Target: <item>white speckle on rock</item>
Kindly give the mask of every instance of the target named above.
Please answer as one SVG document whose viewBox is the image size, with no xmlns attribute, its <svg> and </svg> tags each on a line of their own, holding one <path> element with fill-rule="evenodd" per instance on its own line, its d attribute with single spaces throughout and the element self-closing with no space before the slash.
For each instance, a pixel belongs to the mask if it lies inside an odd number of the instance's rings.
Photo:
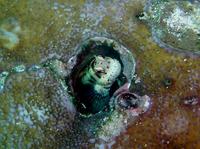
<svg viewBox="0 0 200 149">
<path fill-rule="evenodd" d="M 170 135 L 169 136 L 185 132 L 185 130 L 186 132 L 189 124 L 189 123 L 186 113 L 178 111 L 173 112 L 175 113 L 170 114 L 165 117 L 163 122 L 162 125 L 162 133 L 166 135 Z"/>
<path fill-rule="evenodd" d="M 175 32 L 174 35 L 176 35 L 178 37 L 182 35 L 183 33 L 183 31 L 190 30 L 191 30 L 197 33 L 198 35 L 200 32 L 200 9 L 194 7 L 194 11 L 192 12 L 195 14 L 188 13 L 181 8 L 180 7 L 176 7 L 169 17 L 163 20 L 167 25 L 173 34 L 173 32 Z M 179 32 L 180 32 L 180 34 L 176 34 Z"/>
</svg>

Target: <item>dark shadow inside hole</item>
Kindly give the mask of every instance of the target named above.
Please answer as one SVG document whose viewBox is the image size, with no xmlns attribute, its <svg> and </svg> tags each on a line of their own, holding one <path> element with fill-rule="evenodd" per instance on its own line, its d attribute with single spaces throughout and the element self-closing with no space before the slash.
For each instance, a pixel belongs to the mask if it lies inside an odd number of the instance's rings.
<svg viewBox="0 0 200 149">
<path fill-rule="evenodd" d="M 127 94 L 120 95 L 122 96 L 118 98 L 120 98 L 118 102 L 120 107 L 121 107 L 121 108 L 126 110 L 131 108 L 132 109 L 137 109 L 139 106 L 139 101 L 137 97 L 135 95 L 127 93 Z"/>
<path fill-rule="evenodd" d="M 145 16 L 143 12 L 141 12 L 137 14 L 134 16 L 138 19 L 139 19 Z"/>
</svg>

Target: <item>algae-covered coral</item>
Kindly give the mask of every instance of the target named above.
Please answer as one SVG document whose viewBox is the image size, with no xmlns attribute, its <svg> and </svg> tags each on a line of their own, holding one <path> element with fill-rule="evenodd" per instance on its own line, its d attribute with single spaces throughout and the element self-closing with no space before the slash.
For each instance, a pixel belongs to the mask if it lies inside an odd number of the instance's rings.
<svg viewBox="0 0 200 149">
<path fill-rule="evenodd" d="M 22 0 L 16 1 L 0 0 L 0 21 L 1 26 L 9 21 L 5 20 L 13 20 L 15 25 L 20 27 L 19 32 L 15 32 L 13 26 L 9 29 L 4 26 L 1 28 L 13 34 L 10 36 L 1 36 L 12 42 L 12 47 L 5 46 L 4 39 L 0 38 L 0 70 L 2 78 L 0 83 L 5 84 L 3 92 L 0 93 L 0 126 L 0 148 L 99 148 L 173 148 L 199 148 L 200 144 L 200 126 L 199 110 L 200 96 L 200 63 L 198 55 L 199 47 L 198 21 L 199 19 L 199 2 L 195 0 L 191 1 L 125 0 L 104 0 L 100 1 L 84 0 L 73 1 L 67 0 L 57 0 L 53 1 L 43 0 Z M 152 101 L 152 108 L 138 119 L 125 120 L 123 116 L 118 113 L 113 113 L 112 117 L 108 117 L 102 121 L 102 124 L 97 124 L 94 119 L 85 120 L 74 115 L 75 107 L 66 99 L 69 99 L 68 95 L 60 80 L 55 79 L 54 74 L 49 68 L 40 69 L 38 66 L 51 59 L 58 59 L 65 63 L 73 56 L 73 52 L 82 41 L 91 36 L 105 36 L 111 37 L 128 48 L 136 56 L 136 73 L 130 89 L 140 95 L 148 94 Z M 88 126 L 102 126 L 96 131 L 81 128 Z M 153 12 L 150 11 L 150 18 L 143 18 L 141 14 L 147 13 L 149 6 Z M 93 137 L 88 137 L 86 132 L 97 132 L 93 136 L 100 136 L 99 140 Z M 19 72 L 12 70 L 15 66 L 24 66 L 26 71 L 18 67 Z M 154 39 L 159 39 L 164 45 L 159 42 Z M 174 50 L 179 52 L 167 53 Z M 60 72 L 61 76 L 67 72 Z M 182 19 L 187 19 L 186 24 Z M 63 66 L 67 69 L 71 66 Z M 113 135 L 117 137 L 109 139 Z"/>
<path fill-rule="evenodd" d="M 14 18 L 7 18 L 6 20 L 2 20 L 0 27 L 0 38 L 1 44 L 0 42 L 1 48 L 3 48 L 12 49 L 18 45 L 19 43 L 19 37 L 18 33 L 19 34 L 21 30 L 21 28 L 18 21 Z"/>
<path fill-rule="evenodd" d="M 152 32 L 154 40 L 161 46 L 165 48 L 171 48 L 172 50 L 176 50 L 181 52 L 192 53 L 199 54 L 200 48 L 200 35 L 200 5 L 199 1 L 162 1 L 152 0 L 146 7 L 146 16 L 145 16 L 152 29 Z"/>
</svg>

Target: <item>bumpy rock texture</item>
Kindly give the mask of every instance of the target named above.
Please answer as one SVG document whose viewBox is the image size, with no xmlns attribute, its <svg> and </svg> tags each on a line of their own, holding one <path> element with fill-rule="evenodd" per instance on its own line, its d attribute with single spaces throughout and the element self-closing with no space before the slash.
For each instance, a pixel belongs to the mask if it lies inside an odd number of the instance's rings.
<svg viewBox="0 0 200 149">
<path fill-rule="evenodd" d="M 6 71 L 21 63 L 28 67 L 32 64 L 38 64 L 54 56 L 64 61 L 68 60 L 76 47 L 82 40 L 88 37 L 96 35 L 108 35 L 118 40 L 122 43 L 135 54 L 137 61 L 137 67 L 136 71 L 137 75 L 136 85 L 131 86 L 131 90 L 140 93 L 148 94 L 151 98 L 153 103 L 151 109 L 148 113 L 131 123 L 124 121 L 123 116 L 115 112 L 112 116 L 114 121 L 105 120 L 110 125 L 101 125 L 102 131 L 98 132 L 103 139 L 110 135 L 111 131 L 119 136 L 103 143 L 87 136 L 81 129 L 79 121 L 74 114 L 74 107 L 67 102 L 68 98 L 62 88 L 49 70 L 39 70 L 35 72 L 24 72 L 12 75 L 7 79 L 5 89 L 0 95 L 0 148 L 81 148 L 105 147 L 120 148 L 183 148 L 200 148 L 200 61 L 198 56 L 185 55 L 180 51 L 176 53 L 168 53 L 166 49 L 159 46 L 152 38 L 152 31 L 146 23 L 137 18 L 142 13 L 147 2 L 146 0 L 113 0 L 109 1 L 105 0 L 100 1 L 84 0 L 77 1 L 65 0 L 48 1 L 46 0 L 28 0 L 12 1 L 2 0 L 0 3 L 0 18 L 2 23 L 9 18 L 14 18 L 20 27 L 20 31 L 16 33 L 11 28 L 10 32 L 17 37 L 17 40 L 9 40 L 14 38 L 6 38 L 15 46 L 7 47 L 0 42 L 0 71 Z M 199 50 L 198 46 L 192 42 L 187 42 L 186 38 L 182 41 L 177 40 L 174 30 L 181 22 L 176 20 L 170 21 L 175 16 L 166 10 L 164 26 L 175 27 L 171 29 L 167 43 L 171 43 L 174 38 L 182 49 L 186 46 L 193 53 L 197 53 Z M 190 13 L 186 14 L 178 9 L 173 9 L 177 15 L 181 14 L 181 17 L 185 15 L 191 18 Z M 124 124 L 129 123 L 128 127 L 119 128 L 120 124 Z M 194 33 L 189 31 L 188 40 L 192 40 L 189 35 Z M 181 30 L 188 29 L 186 24 L 185 28 L 177 28 Z M 120 135 L 118 129 L 123 129 Z M 194 7 L 192 5 L 191 9 L 199 9 Z M 166 1 L 166 6 L 170 5 Z M 157 7 L 158 10 L 163 7 Z"/>
</svg>

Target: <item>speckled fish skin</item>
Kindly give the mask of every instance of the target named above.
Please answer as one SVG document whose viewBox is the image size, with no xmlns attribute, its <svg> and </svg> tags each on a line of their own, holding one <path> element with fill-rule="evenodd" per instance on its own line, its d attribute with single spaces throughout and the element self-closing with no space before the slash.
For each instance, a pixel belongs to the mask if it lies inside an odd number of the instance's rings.
<svg viewBox="0 0 200 149">
<path fill-rule="evenodd" d="M 80 81 L 80 90 L 82 90 L 82 92 L 85 92 L 81 98 L 87 101 L 83 102 L 83 103 L 85 107 L 85 110 L 91 111 L 92 113 L 96 113 L 105 109 L 109 102 L 110 96 L 109 91 L 110 93 L 110 89 L 113 84 L 117 79 L 121 72 L 121 64 L 115 59 L 113 59 L 109 57 L 95 56 L 93 60 L 90 63 L 87 68 L 86 68 L 81 72 L 79 77 Z"/>
</svg>

